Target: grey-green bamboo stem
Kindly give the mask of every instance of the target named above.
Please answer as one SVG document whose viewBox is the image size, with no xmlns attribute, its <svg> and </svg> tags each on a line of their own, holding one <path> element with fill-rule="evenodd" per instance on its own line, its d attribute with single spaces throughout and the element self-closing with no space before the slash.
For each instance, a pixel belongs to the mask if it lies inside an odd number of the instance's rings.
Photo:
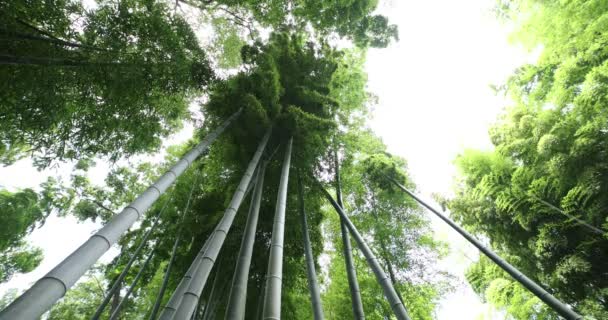
<svg viewBox="0 0 608 320">
<path fill-rule="evenodd" d="M 181 302 L 184 293 L 188 287 L 193 276 L 200 263 L 200 260 L 205 252 L 210 243 L 211 237 L 209 237 L 205 242 L 203 246 L 197 255 L 182 279 L 180 281 L 178 285 L 171 296 L 168 302 L 164 307 L 162 312 L 158 320 L 172 320 Z M 220 226 L 219 222 L 214 229 L 211 234 L 212 235 L 217 231 Z M 245 197 L 249 193 L 252 188 L 251 183 L 245 193 Z M 165 276 L 167 276 L 168 269 L 167 271 Z"/>
<path fill-rule="evenodd" d="M 193 263 L 189 268 L 182 279 L 180 281 L 163 310 L 158 320 L 172 320 L 181 302 L 184 293 L 189 285 L 193 275 L 199 265 Z M 207 248 L 209 244 L 209 238 L 207 240 L 201 249 L 197 254 L 194 260 L 195 262 L 199 260 L 202 256 Z"/>
<path fill-rule="evenodd" d="M 352 306 L 354 319 L 360 320 L 365 319 L 363 305 L 360 293 L 360 288 L 358 282 L 352 254 L 352 249 L 349 234 L 344 219 L 340 217 L 341 235 L 343 246 L 343 252 L 347 276 L 351 297 L 351 304 Z M 337 202 L 340 207 L 344 207 L 342 199 L 341 187 L 340 166 L 337 152 L 334 148 L 335 187 Z"/>
<path fill-rule="evenodd" d="M 186 290 L 190 284 L 190 281 L 200 263 L 200 260 L 207 249 L 208 248 L 211 237 L 210 237 L 205 240 L 205 243 L 194 259 L 194 262 L 191 264 L 183 278 L 182 278 L 170 297 L 161 314 L 158 320 L 171 320 L 175 314 L 183 296 Z M 252 190 L 251 183 L 245 192 L 245 197 Z M 211 233 L 213 235 L 218 229 L 221 225 L 217 224 Z M 164 272 L 166 277 L 167 275 L 168 270 Z"/>
<path fill-rule="evenodd" d="M 222 256 L 218 261 L 218 266 L 215 271 L 214 278 L 212 284 L 211 289 L 207 303 L 206 303 L 202 317 L 202 320 L 206 320 L 211 319 L 212 314 L 219 298 L 219 286 L 220 286 L 219 282 L 221 278 L 220 275 L 222 264 Z"/>
<path fill-rule="evenodd" d="M 262 197 L 265 170 L 266 166 L 265 160 L 260 166 L 256 178 L 256 182 L 243 237 L 242 239 L 237 262 L 235 269 L 225 317 L 227 319 L 241 320 L 245 318 L 245 311 L 247 292 L 247 283 L 251 261 L 260 208 Z"/>
<path fill-rule="evenodd" d="M 393 286 L 396 286 L 397 282 L 396 276 L 394 271 L 393 266 L 389 258 L 389 252 L 386 245 L 384 240 L 381 236 L 379 240 L 382 251 L 382 257 L 386 265 Z M 374 216 L 375 222 L 375 233 L 378 234 L 378 229 L 380 226 L 379 216 L 377 210 L 377 204 L 375 192 L 370 188 L 372 196 L 372 212 Z M 403 303 L 403 299 L 399 291 L 396 288 L 396 292 L 401 302 Z"/>
<path fill-rule="evenodd" d="M 169 261 L 164 274 L 162 283 L 156 298 L 152 311 L 150 315 L 149 320 L 154 320 L 157 314 L 169 280 L 171 267 L 174 261 L 178 246 L 181 239 L 181 233 L 177 231 L 177 233 L 172 249 Z M 179 219 L 178 228 L 181 227 L 187 213 L 188 213 L 194 190 L 200 177 L 200 170 L 196 176 L 191 187 L 187 202 Z"/>
<path fill-rule="evenodd" d="M 285 215 L 289 174 L 292 148 L 293 138 L 290 138 L 287 144 L 283 161 L 274 218 L 268 268 L 266 278 L 266 287 L 264 299 L 263 319 L 280 319 L 281 303 L 282 276 L 284 233 Z"/>
<path fill-rule="evenodd" d="M 241 108 L 206 137 L 137 198 L 109 221 L 106 225 L 75 251 L 41 279 L 0 313 L 0 320 L 10 320 L 17 319 L 24 320 L 37 319 L 45 312 L 59 299 L 64 296 L 68 289 L 124 234 L 173 183 L 210 145 L 241 112 Z"/>
<path fill-rule="evenodd" d="M 298 185 L 298 199 L 304 245 L 305 256 L 307 269 L 307 275 L 308 285 L 311 297 L 311 303 L 315 320 L 320 320 L 324 319 L 323 311 L 315 268 L 314 258 L 310 241 L 307 219 L 305 209 L 304 194 L 301 176 L 299 170 L 297 175 Z"/>
<path fill-rule="evenodd" d="M 450 219 L 442 214 L 422 200 L 398 182 L 391 178 L 386 177 L 391 181 L 399 188 L 413 198 L 419 203 L 435 214 L 476 247 L 489 258 L 540 299 L 546 303 L 550 307 L 563 317 L 567 319 L 582 319 L 584 318 L 545 290 L 539 285 L 522 273 L 516 268 L 503 259 L 497 254 L 482 244 L 470 234 Z"/>
<path fill-rule="evenodd" d="M 178 233 L 174 242 L 169 260 L 166 267 L 162 283 L 156 298 L 154 306 L 148 319 L 151 320 L 155 320 L 159 310 L 161 302 L 167 287 L 170 276 L 171 269 L 176 255 L 177 249 L 181 239 L 181 233 Z"/>
<path fill-rule="evenodd" d="M 135 288 L 140 279 L 151 260 L 154 254 L 154 249 L 151 249 L 149 253 L 147 258 L 136 275 L 130 286 L 125 294 L 125 295 L 118 305 L 117 305 L 110 318 L 110 320 L 114 320 L 118 318 L 120 312 L 123 305 L 128 299 L 131 294 Z"/>
<path fill-rule="evenodd" d="M 379 262 L 354 225 L 348 218 L 341 207 L 339 205 L 323 187 L 317 180 L 319 186 L 336 211 L 340 215 L 361 251 L 365 257 L 368 264 L 374 273 L 379 284 L 383 289 L 385 295 L 394 313 L 398 320 L 410 320 L 404 305 L 400 300 L 389 278 L 382 269 Z"/>
<path fill-rule="evenodd" d="M 595 233 L 600 235 L 604 235 L 607 231 L 605 231 L 596 227 L 577 217 L 569 214 L 552 204 L 532 194 L 531 193 L 530 197 L 536 200 L 555 211 L 556 211 L 564 215 L 590 230 Z"/>
<path fill-rule="evenodd" d="M 175 314 L 174 319 L 181 320 L 186 320 L 190 318 L 202 291 L 205 285 L 212 268 L 226 237 L 230 229 L 235 216 L 241 204 L 248 186 L 269 139 L 271 128 L 267 132 L 263 137 L 238 186 L 229 205 L 214 232 L 210 237 L 209 244 L 202 257 L 196 259 L 192 264 L 197 265 L 189 286 L 182 296 L 182 298 Z"/>
<path fill-rule="evenodd" d="M 91 318 L 91 320 L 96 320 L 100 318 L 103 312 L 110 301 L 116 292 L 119 292 L 122 285 L 122 282 L 128 273 L 131 267 L 135 261 L 146 244 L 149 237 L 155 229 L 158 224 L 159 219 L 161 214 L 163 213 L 171 199 L 168 199 L 163 206 L 156 216 L 151 226 L 144 234 L 138 246 L 131 256 L 129 260 L 119 275 L 114 282 L 112 286 L 96 310 L 94 314 Z M 113 307 L 112 310 L 116 310 Z"/>
</svg>

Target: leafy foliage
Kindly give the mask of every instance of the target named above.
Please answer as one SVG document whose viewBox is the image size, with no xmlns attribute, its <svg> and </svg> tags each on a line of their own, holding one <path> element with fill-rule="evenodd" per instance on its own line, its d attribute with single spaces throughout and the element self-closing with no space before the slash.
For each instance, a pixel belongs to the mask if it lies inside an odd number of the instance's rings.
<svg viewBox="0 0 608 320">
<path fill-rule="evenodd" d="M 37 224 L 42 224 L 46 216 L 41 206 L 42 202 L 37 193 L 30 189 L 26 189 L 18 192 L 11 193 L 5 190 L 0 190 L 0 227 L 0 264 L 0 282 L 8 281 L 14 273 L 24 273 L 32 271 L 39 265 L 42 260 L 42 250 L 30 247 L 23 238 L 36 227 Z"/>
<path fill-rule="evenodd" d="M 537 64 L 520 67 L 504 87 L 516 104 L 508 110 L 490 132 L 495 152 L 467 151 L 456 160 L 461 172 L 456 198 L 449 203 L 454 216 L 472 230 L 488 237 L 493 245 L 510 258 L 511 262 L 545 286 L 553 289 L 557 296 L 589 316 L 606 317 L 608 279 L 605 275 L 608 245 L 606 233 L 599 235 L 570 217 L 574 216 L 600 230 L 608 226 L 606 189 L 608 185 L 606 149 L 606 120 L 605 99 L 607 91 L 605 41 L 608 10 L 603 1 L 514 1 L 504 11 L 518 22 L 520 30 L 515 36 L 531 46 L 543 45 L 543 52 Z M 500 306 L 515 305 L 525 297 L 519 287 L 491 271 L 477 287 L 489 289 L 478 290 Z M 507 311 L 519 319 L 534 317 L 551 317 L 543 307 L 536 303 L 508 307 Z M 471 272 L 478 274 L 487 268 L 482 260 Z M 565 214 L 550 207 L 546 203 L 559 207 Z"/>
<path fill-rule="evenodd" d="M 89 156 L 107 156 L 112 160 L 144 151 L 152 151 L 159 147 L 162 138 L 181 126 L 181 121 L 188 116 L 187 108 L 190 96 L 207 85 L 214 76 L 192 30 L 185 20 L 179 16 L 167 14 L 168 7 L 160 2 L 126 1 L 101 1 L 96 9 L 87 12 L 79 5 L 69 2 L 28 4 L 22 1 L 13 1 L 2 4 L 2 19 L 7 22 L 8 36 L 2 40 L 2 56 L 6 63 L 2 67 L 0 117 L 0 160 L 7 165 L 27 155 L 33 156 L 37 166 L 45 167 L 57 160 L 78 159 Z"/>
<path fill-rule="evenodd" d="M 387 17 L 371 14 L 378 5 L 378 0 L 350 0 L 328 1 L 317 0 L 277 1 L 247 0 L 249 1 L 225 0 L 210 1 L 200 0 L 179 0 L 182 2 L 203 10 L 218 10 L 226 14 L 234 24 L 245 25 L 250 29 L 253 20 L 263 27 L 270 27 L 277 31 L 286 28 L 291 28 L 302 31 L 311 26 L 322 38 L 333 34 L 350 39 L 358 46 L 365 48 L 369 46 L 382 48 L 388 46 L 392 40 L 398 40 L 398 33 L 397 26 L 389 23 Z"/>
</svg>

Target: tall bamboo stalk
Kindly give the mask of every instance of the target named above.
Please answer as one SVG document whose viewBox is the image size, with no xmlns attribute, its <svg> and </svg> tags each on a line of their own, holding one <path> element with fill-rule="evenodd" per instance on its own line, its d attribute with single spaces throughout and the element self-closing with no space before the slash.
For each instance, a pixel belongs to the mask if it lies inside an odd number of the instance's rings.
<svg viewBox="0 0 608 320">
<path fill-rule="evenodd" d="M 485 255 L 510 275 L 516 280 L 563 317 L 570 320 L 584 319 L 584 318 L 552 295 L 535 282 L 529 278 L 490 249 L 486 247 L 480 242 L 450 219 L 442 214 L 422 200 L 402 185 L 392 178 L 387 178 L 391 181 L 400 189 L 416 200 L 419 203 L 435 214 L 476 247 Z"/>
<path fill-rule="evenodd" d="M 170 298 L 168 302 L 164 307 L 159 319 L 160 320 L 169 320 L 173 319 L 175 313 L 181 302 L 184 293 L 188 287 L 193 276 L 200 263 L 200 260 L 205 252 L 210 243 L 211 237 L 209 237 L 206 241 L 194 260 L 195 262 L 191 264 L 184 276 L 180 281 Z M 217 224 L 211 234 L 215 233 L 221 225 Z M 165 270 L 165 278 L 168 279 L 170 269 Z M 245 196 L 251 191 L 252 187 L 251 184 L 245 193 Z M 177 240 L 176 241 L 172 255 L 174 258 Z M 157 303 L 161 303 L 158 297 L 157 298 Z M 149 320 L 154 320 L 155 318 L 150 317 Z M 162 300 L 162 296 L 159 295 L 161 300 Z"/>
<path fill-rule="evenodd" d="M 148 265 L 153 257 L 155 248 L 150 250 L 147 258 L 136 275 L 130 286 L 125 294 L 123 298 L 113 311 L 110 317 L 110 320 L 118 319 L 121 309 L 123 305 L 128 299 L 131 294 L 132 293 Z"/>
<path fill-rule="evenodd" d="M 317 180 L 317 183 L 334 208 L 341 217 L 355 240 L 359 248 L 365 257 L 368 264 L 374 273 L 379 284 L 383 289 L 385 295 L 394 313 L 398 320 L 410 320 L 404 305 L 400 300 L 389 278 L 382 269 L 377 259 L 356 228 L 344 213 L 343 209 L 339 205 L 323 187 Z"/>
<path fill-rule="evenodd" d="M 125 266 L 119 275 L 116 279 L 111 287 L 91 318 L 91 320 L 96 320 L 100 318 L 103 312 L 110 301 L 115 295 L 118 291 L 118 297 L 120 294 L 120 290 L 122 286 L 122 282 L 127 275 L 131 267 L 135 261 L 139 256 L 139 254 L 147 243 L 147 240 L 155 229 L 158 223 L 160 216 L 167 206 L 170 200 L 169 198 L 165 203 L 162 209 L 158 213 L 149 229 L 145 232 L 138 246 L 132 254 L 130 258 Z M 112 306 L 111 313 L 115 310 L 116 306 Z"/>
<path fill-rule="evenodd" d="M 301 176 L 299 170 L 297 175 L 298 185 L 298 198 L 304 244 L 304 248 L 306 261 L 308 285 L 311 297 L 311 303 L 315 320 L 320 320 L 324 319 L 318 284 L 316 275 L 314 259 L 310 241 L 309 233 L 304 201 L 304 194 Z"/>
<path fill-rule="evenodd" d="M 209 146 L 232 122 L 240 114 L 242 109 L 231 116 L 173 166 L 153 184 L 130 204 L 124 208 L 122 212 L 115 216 L 101 229 L 75 251 L 41 279 L 0 313 L 0 320 L 33 320 L 37 319 L 45 312 L 59 299 L 64 296 L 68 289 L 123 235 L 173 183 Z"/>
<path fill-rule="evenodd" d="M 222 269 L 222 262 L 223 256 L 219 258 L 217 263 L 217 267 L 215 271 L 214 277 L 208 299 L 203 312 L 202 320 L 206 320 L 211 319 L 212 313 L 213 313 L 220 295 L 219 293 L 221 285 L 219 283 L 221 278 L 220 274 Z"/>
<path fill-rule="evenodd" d="M 174 291 L 166 305 L 165 305 L 161 314 L 158 320 L 169 320 L 173 319 L 175 313 L 181 302 L 184 293 L 189 285 L 193 275 L 199 265 L 193 263 L 186 272 L 184 276 L 180 281 L 178 285 Z M 200 251 L 197 254 L 194 261 L 198 261 L 202 256 L 207 248 L 209 244 L 209 238 L 204 244 Z"/>
<path fill-rule="evenodd" d="M 343 252 L 347 276 L 351 297 L 351 301 L 354 319 L 360 320 L 365 319 L 365 313 L 364 315 L 363 305 L 360 293 L 360 288 L 358 282 L 353 260 L 350 238 L 344 219 L 341 216 L 340 220 L 341 234 L 343 245 Z M 334 149 L 335 187 L 337 201 L 340 207 L 344 207 L 342 199 L 340 171 L 340 166 L 337 151 L 338 150 Z"/>
<path fill-rule="evenodd" d="M 252 254 L 259 214 L 259 211 L 262 198 L 265 169 L 267 163 L 263 162 L 260 166 L 256 178 L 256 182 L 243 237 L 240 248 L 237 262 L 234 273 L 232 285 L 230 292 L 225 318 L 228 319 L 241 320 L 245 318 L 245 311 L 247 292 L 247 283 Z"/>
<path fill-rule="evenodd" d="M 178 232 L 173 245 L 169 261 L 168 261 L 163 278 L 163 280 L 155 301 L 154 305 L 148 320 L 155 320 L 157 315 L 169 281 L 171 269 L 175 258 L 178 246 L 181 240 L 181 233 Z M 181 223 L 186 212 L 185 211 L 180 220 Z"/>
<path fill-rule="evenodd" d="M 195 259 L 192 265 L 197 265 L 189 286 L 182 296 L 181 301 L 173 319 L 180 320 L 186 320 L 190 318 L 202 291 L 205 285 L 212 268 L 231 226 L 235 216 L 241 204 L 248 186 L 250 182 L 264 150 L 269 139 L 271 128 L 267 132 L 263 137 L 238 186 L 229 205 L 214 232 L 210 237 L 208 247 L 200 258 Z"/>
<path fill-rule="evenodd" d="M 280 319 L 281 303 L 282 270 L 283 262 L 284 229 L 285 219 L 285 213 L 287 197 L 288 182 L 292 148 L 293 138 L 290 138 L 286 148 L 281 173 L 274 219 L 273 225 L 270 254 L 266 280 L 266 287 L 264 299 L 263 319 Z"/>
<path fill-rule="evenodd" d="M 391 262 L 389 256 L 389 252 L 384 240 L 380 235 L 379 240 L 382 251 L 382 257 L 386 265 L 393 286 L 396 286 L 397 282 L 395 273 Z M 375 222 L 375 233 L 379 235 L 378 231 L 380 226 L 379 216 L 377 210 L 377 204 L 375 192 L 371 188 L 372 200 L 372 212 L 374 216 Z M 397 289 L 396 292 L 401 302 L 403 303 L 403 299 L 399 291 Z"/>
</svg>

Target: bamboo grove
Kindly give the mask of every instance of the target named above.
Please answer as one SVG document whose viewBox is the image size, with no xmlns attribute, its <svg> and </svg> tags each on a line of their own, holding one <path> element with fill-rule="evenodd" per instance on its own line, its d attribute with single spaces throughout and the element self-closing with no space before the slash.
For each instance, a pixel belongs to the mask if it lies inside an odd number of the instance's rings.
<svg viewBox="0 0 608 320">
<path fill-rule="evenodd" d="M 601 316 L 606 291 L 601 275 L 583 292 L 556 283 L 535 260 L 521 262 L 529 252 L 517 250 L 503 228 L 509 220 L 522 222 L 522 207 L 538 209 L 557 202 L 541 193 L 524 205 L 517 197 L 526 191 L 502 184 L 505 176 L 519 177 L 518 161 L 469 152 L 457 160 L 465 180 L 454 199 L 439 199 L 453 211 L 454 222 L 418 197 L 405 160 L 389 153 L 381 140 L 366 126 L 375 97 L 366 90 L 365 51 L 368 47 L 385 47 L 398 38 L 396 28 L 385 17 L 372 14 L 378 2 L 363 0 L 326 2 L 310 0 L 288 2 L 242 1 L 177 1 L 127 0 L 97 1 L 94 6 L 69 0 L 32 4 L 24 0 L 0 4 L 1 29 L 0 160 L 5 166 L 27 157 L 40 169 L 67 162 L 75 164 L 68 182 L 50 178 L 36 190 L 0 191 L 2 228 L 0 281 L 34 269 L 43 258 L 41 251 L 31 247 L 23 238 L 52 216 L 72 216 L 80 221 L 99 221 L 101 229 L 25 292 L 11 291 L 0 300 L 0 319 L 139 319 L 433 319 L 436 305 L 455 285 L 453 276 L 434 267 L 447 253 L 448 244 L 434 239 L 426 209 L 437 215 L 480 250 L 483 255 L 466 274 L 473 287 L 481 295 L 498 280 L 509 282 L 509 302 L 486 297 L 499 307 L 517 303 L 514 297 L 526 297 L 533 303 L 506 312 L 517 318 L 580 319 L 584 316 Z M 194 135 L 188 142 L 168 147 L 165 161 L 113 166 L 103 186 L 93 184 L 87 176 L 97 161 L 115 162 L 158 150 L 166 137 L 180 129 L 193 113 L 199 115 Z M 582 217 L 554 206 L 555 216 L 570 216 L 594 229 L 597 243 L 580 244 L 588 251 L 604 245 L 601 217 Z M 191 19 L 193 15 L 213 29 L 211 44 L 205 44 Z M 530 181 L 534 189 L 566 193 L 564 208 L 578 207 L 569 192 Z M 491 207 L 503 216 L 486 216 L 478 195 L 503 201 Z M 511 141 L 506 132 L 495 135 L 501 157 Z M 509 86 L 522 85 L 535 70 L 510 80 Z M 523 224 L 514 235 L 536 239 Z M 331 41 L 338 37 L 353 45 L 341 50 Z M 97 262 L 106 252 L 118 252 L 107 264 Z M 485 235 L 496 250 L 484 246 L 474 235 Z M 529 3 L 522 1 L 517 9 L 500 7 L 514 15 Z M 600 256 L 589 268 L 594 271 L 605 263 Z M 580 237 L 581 230 L 569 232 L 568 237 Z M 571 265 L 580 261 L 564 253 Z"/>
</svg>

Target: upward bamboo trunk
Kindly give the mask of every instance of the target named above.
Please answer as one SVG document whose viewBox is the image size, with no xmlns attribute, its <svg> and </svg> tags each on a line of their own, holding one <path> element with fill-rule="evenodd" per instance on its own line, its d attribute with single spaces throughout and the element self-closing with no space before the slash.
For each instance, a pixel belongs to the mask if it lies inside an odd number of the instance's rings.
<svg viewBox="0 0 608 320">
<path fill-rule="evenodd" d="M 239 255 L 235 269 L 225 317 L 226 319 L 241 320 L 245 318 L 245 310 L 247 294 L 247 283 L 253 248 L 258 220 L 260 206 L 262 198 L 264 178 L 266 162 L 261 164 L 257 174 L 256 182 L 243 237 L 239 251 Z"/>
<path fill-rule="evenodd" d="M 282 167 L 273 226 L 270 255 L 266 280 L 266 289 L 264 299 L 263 319 L 280 319 L 281 303 L 282 270 L 283 260 L 284 229 L 288 182 L 293 138 L 290 138 L 286 148 Z"/>
<path fill-rule="evenodd" d="M 106 296 L 111 296 L 111 303 L 109 313 L 110 315 L 114 313 L 118 306 L 119 305 L 121 296 L 120 297 L 120 292 L 122 288 L 122 282 L 119 282 L 117 285 L 118 290 L 117 290 L 112 294 L 111 295 L 109 294 Z M 104 310 L 100 311 L 103 312 L 103 311 Z"/>
<path fill-rule="evenodd" d="M 345 265 L 350 292 L 354 319 L 365 319 L 365 316 L 358 282 L 356 272 L 353 261 L 352 250 L 350 238 L 344 219 L 340 218 L 341 233 L 343 245 L 343 253 L 345 261 Z M 335 182 L 336 196 L 339 206 L 343 207 L 341 188 L 341 182 L 338 156 L 335 148 L 334 151 Z"/>
<path fill-rule="evenodd" d="M 135 288 L 141 277 L 143 273 L 149 264 L 154 254 L 155 247 L 149 253 L 144 263 L 140 268 L 134 279 L 128 289 L 123 298 L 114 309 L 111 314 L 110 320 L 114 320 L 119 318 L 120 313 L 121 309 L 124 304 L 128 299 Z"/>
<path fill-rule="evenodd" d="M 344 213 L 343 209 L 339 205 L 323 187 L 317 180 L 317 183 L 325 195 L 327 199 L 342 218 L 349 231 L 353 236 L 359 248 L 365 257 L 368 264 L 374 273 L 379 284 L 383 289 L 385 295 L 394 313 L 398 320 L 410 320 L 404 305 L 400 300 L 389 278 L 382 269 L 377 259 L 356 228 Z"/>
<path fill-rule="evenodd" d="M 382 252 L 382 257 L 386 265 L 392 283 L 395 288 L 397 283 L 395 274 L 392 263 L 390 262 L 389 253 L 384 239 L 381 236 L 379 239 Z M 375 233 L 378 234 L 378 229 L 380 224 L 379 217 L 377 210 L 377 206 L 376 197 L 374 192 L 372 189 L 372 203 L 373 209 L 372 211 L 374 216 L 375 222 Z M 395 290 L 401 302 L 403 303 L 403 298 L 398 290 Z"/>
<path fill-rule="evenodd" d="M 307 270 L 308 287 L 310 292 L 314 318 L 316 320 L 320 320 L 324 319 L 323 311 L 320 296 L 316 274 L 313 254 L 311 246 L 306 215 L 304 202 L 303 187 L 299 170 L 297 175 L 298 185 L 298 195 L 299 209 L 301 218 L 301 222 Z"/>
<path fill-rule="evenodd" d="M 205 306 L 202 317 L 202 320 L 206 320 L 211 319 L 211 316 L 215 308 L 216 303 L 219 298 L 219 287 L 220 275 L 222 264 L 222 258 L 219 258 L 218 265 L 215 271 L 214 279 L 212 283 L 211 290 L 209 294 L 209 297 Z"/>
<path fill-rule="evenodd" d="M 178 308 L 181 303 L 181 300 L 188 287 L 190 286 L 190 282 L 199 265 L 201 260 L 211 241 L 211 236 L 205 242 L 201 249 L 197 254 L 197 255 L 182 279 L 181 280 L 171 296 L 168 302 L 165 306 L 158 320 L 169 320 L 173 319 L 174 315 Z M 218 223 L 212 232 L 212 235 L 222 226 Z M 251 189 L 251 184 L 245 193 L 246 196 Z M 167 270 L 165 276 L 167 276 L 169 270 Z M 150 320 L 154 320 L 152 317 Z M 174 244 L 175 249 L 176 244 Z"/>
<path fill-rule="evenodd" d="M 194 262 L 190 266 L 181 280 L 173 292 L 167 303 L 163 309 L 163 311 L 160 315 L 159 320 L 172 320 L 182 300 L 184 294 L 190 285 L 190 281 L 194 275 L 206 250 L 211 240 L 210 236 L 205 242 L 205 243 L 194 259 Z M 219 223 L 217 224 L 211 233 L 212 235 L 217 231 L 220 226 Z M 245 193 L 246 197 L 251 189 L 251 185 L 250 184 Z M 165 270 L 165 277 L 168 277 L 169 269 Z M 176 249 L 178 238 L 174 244 L 174 249 Z M 148 320 L 155 320 L 152 317 Z M 174 251 L 172 254 L 175 255 Z"/>
<path fill-rule="evenodd" d="M 171 269 L 175 258 L 178 246 L 180 242 L 181 237 L 181 233 L 178 233 L 174 242 L 169 261 L 168 261 L 163 278 L 163 280 L 155 301 L 153 308 L 148 320 L 155 320 L 158 312 L 165 292 L 167 287 L 170 276 Z"/>
<path fill-rule="evenodd" d="M 146 244 L 148 239 L 157 226 L 161 214 L 168 203 L 168 200 L 156 216 L 151 226 L 144 234 L 138 245 L 125 266 L 112 285 L 108 293 L 102 301 L 91 318 L 91 320 L 97 320 L 100 318 L 112 297 L 112 302 L 110 308 L 110 315 L 114 313 L 119 303 L 120 293 L 122 286 L 122 282 L 127 275 L 133 264 L 139 256 L 140 253 Z"/>
<path fill-rule="evenodd" d="M 219 252 L 230 229 L 236 214 L 241 204 L 247 189 L 264 150 L 269 139 L 271 129 L 269 129 L 262 139 L 240 182 L 224 215 L 209 239 L 209 245 L 202 256 L 197 258 L 192 264 L 195 270 L 189 285 L 183 294 L 181 300 L 174 317 L 175 320 L 185 320 L 189 319 L 194 311 L 197 302 L 209 276 Z"/>
<path fill-rule="evenodd" d="M 17 319 L 24 320 L 37 319 L 65 294 L 68 289 L 122 236 L 148 209 L 200 155 L 225 129 L 241 112 L 242 108 L 230 117 L 181 159 L 145 191 L 113 218 L 100 230 L 41 279 L 0 313 L 0 320 Z"/>
<path fill-rule="evenodd" d="M 449 218 L 445 216 L 422 200 L 394 179 L 386 177 L 391 181 L 399 188 L 436 215 L 481 251 L 485 255 L 505 271 L 526 288 L 559 314 L 566 319 L 573 320 L 583 319 L 583 317 L 572 309 L 567 305 L 556 298 L 505 260 L 493 251 L 485 246 L 479 241 Z"/>
</svg>

